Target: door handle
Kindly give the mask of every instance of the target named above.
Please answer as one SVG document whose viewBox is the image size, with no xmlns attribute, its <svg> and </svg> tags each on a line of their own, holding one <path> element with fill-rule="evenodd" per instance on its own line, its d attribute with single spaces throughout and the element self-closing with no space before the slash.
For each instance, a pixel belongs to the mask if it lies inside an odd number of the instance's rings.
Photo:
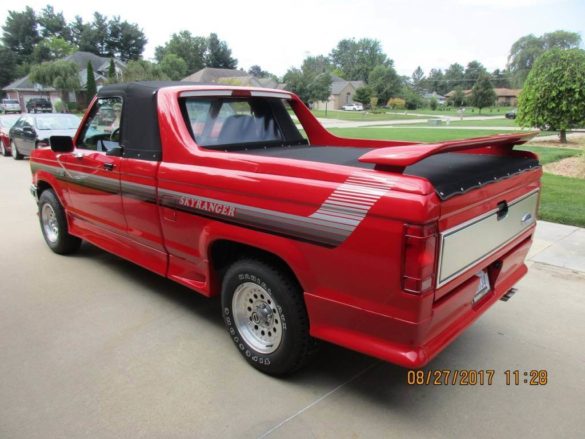
<svg viewBox="0 0 585 439">
<path fill-rule="evenodd" d="M 83 159 L 84 158 L 84 154 L 81 152 L 75 152 L 73 155 L 73 157 L 79 160 Z"/>
<path fill-rule="evenodd" d="M 103 166 L 103 168 L 109 171 L 112 171 L 114 169 L 115 165 L 112 163 L 104 163 Z"/>
</svg>

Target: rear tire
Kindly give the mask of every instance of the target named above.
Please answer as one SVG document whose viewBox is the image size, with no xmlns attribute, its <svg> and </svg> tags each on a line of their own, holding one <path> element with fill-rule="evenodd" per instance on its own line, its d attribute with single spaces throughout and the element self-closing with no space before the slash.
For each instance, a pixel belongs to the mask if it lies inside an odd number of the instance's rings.
<svg viewBox="0 0 585 439">
<path fill-rule="evenodd" d="M 292 373 L 304 366 L 314 351 L 316 344 L 309 334 L 309 322 L 302 294 L 302 290 L 294 278 L 287 272 L 261 260 L 249 258 L 237 261 L 227 270 L 224 276 L 221 296 L 224 322 L 229 333 L 244 359 L 259 371 L 271 375 L 280 376 Z"/>
<path fill-rule="evenodd" d="M 15 141 L 11 141 L 11 153 L 14 160 L 21 160 L 25 157 L 21 154 L 20 154 L 14 142 Z"/>
<path fill-rule="evenodd" d="M 68 233 L 68 226 L 65 212 L 53 190 L 47 189 L 40 196 L 38 205 L 39 209 L 39 220 L 44 239 L 51 250 L 58 254 L 70 254 L 76 252 L 79 248 L 81 244 L 81 239 L 73 236 Z"/>
</svg>

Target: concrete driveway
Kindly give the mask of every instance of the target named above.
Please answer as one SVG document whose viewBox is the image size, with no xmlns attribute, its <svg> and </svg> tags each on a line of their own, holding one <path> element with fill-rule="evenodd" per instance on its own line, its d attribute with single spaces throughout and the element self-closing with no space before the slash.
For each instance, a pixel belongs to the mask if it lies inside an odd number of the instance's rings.
<svg viewBox="0 0 585 439">
<path fill-rule="evenodd" d="M 408 386 L 407 370 L 327 344 L 312 364 L 286 381 L 263 376 L 244 363 L 224 330 L 218 301 L 205 298 L 87 244 L 73 257 L 60 257 L 50 252 L 44 243 L 37 222 L 34 203 L 28 192 L 30 180 L 29 163 L 0 158 L 0 230 L 2 279 L 0 286 L 0 438 L 313 438 L 359 438 L 424 437 L 428 438 L 583 437 L 585 425 L 585 275 L 578 264 L 567 269 L 550 264 L 563 259 L 562 242 L 575 243 L 576 257 L 585 255 L 582 229 L 542 226 L 528 276 L 519 284 L 519 292 L 508 303 L 500 302 L 426 368 L 495 370 L 493 385 Z M 505 385 L 505 370 L 527 371 L 547 370 L 548 382 L 545 386 Z"/>
</svg>

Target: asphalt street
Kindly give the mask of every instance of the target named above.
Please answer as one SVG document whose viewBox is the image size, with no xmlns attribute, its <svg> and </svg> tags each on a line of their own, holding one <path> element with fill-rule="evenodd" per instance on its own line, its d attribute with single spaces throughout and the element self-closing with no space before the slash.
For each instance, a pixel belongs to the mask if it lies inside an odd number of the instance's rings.
<svg viewBox="0 0 585 439">
<path fill-rule="evenodd" d="M 507 303 L 499 302 L 424 370 L 494 370 L 492 385 L 409 385 L 407 370 L 331 345 L 325 345 L 313 363 L 292 378 L 276 379 L 260 374 L 243 362 L 223 327 L 218 299 L 210 300 L 85 243 L 78 254 L 66 257 L 53 254 L 42 240 L 34 202 L 29 193 L 30 177 L 29 162 L 0 157 L 0 268 L 0 438 L 284 438 L 379 438 L 402 437 L 449 438 L 580 438 L 585 436 L 585 273 L 532 261 L 528 275 L 518 285 L 519 292 Z M 523 382 L 530 370 L 546 371 L 546 384 L 532 386 Z M 512 376 L 512 385 L 506 385 L 506 370 Z M 519 371 L 519 385 L 514 384 L 514 370 Z"/>
</svg>

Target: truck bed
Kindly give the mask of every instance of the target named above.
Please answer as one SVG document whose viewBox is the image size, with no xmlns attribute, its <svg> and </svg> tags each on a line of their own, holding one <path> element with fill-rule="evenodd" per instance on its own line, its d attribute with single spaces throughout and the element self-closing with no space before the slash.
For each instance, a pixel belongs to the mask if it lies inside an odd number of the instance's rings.
<svg viewBox="0 0 585 439">
<path fill-rule="evenodd" d="M 432 183 L 438 196 L 444 200 L 458 194 L 464 193 L 474 188 L 506 178 L 539 166 L 538 160 L 526 157 L 460 153 L 456 152 L 448 152 L 430 156 L 410 166 L 406 167 L 403 174 L 425 178 Z M 299 145 L 251 149 L 238 151 L 238 153 L 288 159 L 292 159 L 356 167 L 366 169 L 374 169 L 375 164 L 371 163 L 360 162 L 359 158 L 374 148 L 318 146 Z"/>
</svg>

